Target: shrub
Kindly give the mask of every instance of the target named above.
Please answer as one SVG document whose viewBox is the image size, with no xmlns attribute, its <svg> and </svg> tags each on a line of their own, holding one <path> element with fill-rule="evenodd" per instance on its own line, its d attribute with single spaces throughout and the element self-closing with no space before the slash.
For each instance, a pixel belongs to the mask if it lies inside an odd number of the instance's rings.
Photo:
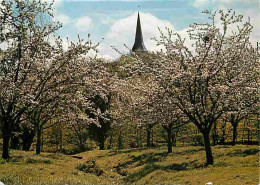
<svg viewBox="0 0 260 185">
<path fill-rule="evenodd" d="M 104 173 L 103 170 L 102 170 L 96 165 L 95 160 L 90 160 L 92 161 L 88 161 L 84 163 L 80 164 L 76 167 L 77 169 L 86 173 L 92 173 L 96 175 L 97 176 L 99 176 L 103 174 Z"/>
<path fill-rule="evenodd" d="M 0 164 L 3 164 L 7 162 L 5 159 L 1 158 L 0 159 Z"/>
<path fill-rule="evenodd" d="M 35 159 L 31 157 L 27 159 L 26 162 L 27 163 L 39 163 L 52 164 L 52 161 L 51 160 L 47 160 Z"/>
<path fill-rule="evenodd" d="M 30 159 L 29 157 L 26 161 L 26 163 L 36 163 L 38 162 L 34 159 L 30 157 Z"/>
<path fill-rule="evenodd" d="M 250 155 L 254 155 L 258 153 L 259 153 L 259 149 L 254 148 L 252 149 L 248 149 L 243 152 L 243 157 Z"/>
</svg>

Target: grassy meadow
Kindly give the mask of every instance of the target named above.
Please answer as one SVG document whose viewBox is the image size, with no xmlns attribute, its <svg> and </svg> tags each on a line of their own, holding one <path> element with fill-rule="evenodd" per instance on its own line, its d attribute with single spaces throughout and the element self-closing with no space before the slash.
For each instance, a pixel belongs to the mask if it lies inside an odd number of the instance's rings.
<svg viewBox="0 0 260 185">
<path fill-rule="evenodd" d="M 228 184 L 232 185 L 237 184 L 247 184 L 251 185 L 255 184 L 259 184 L 259 146 L 239 145 L 235 146 L 217 146 L 213 147 L 213 153 L 215 161 L 214 165 L 205 166 L 205 152 L 203 147 L 173 147 L 173 153 L 168 154 L 165 147 L 150 149 L 143 149 L 121 150 L 114 151 L 110 150 L 97 150 L 80 153 L 76 155 L 83 158 L 81 159 L 74 158 L 68 155 L 49 153 L 43 153 L 40 155 L 35 155 L 33 151 L 28 152 L 12 150 L 10 161 L 0 160 L 0 181 L 6 184 L 204 184 L 211 182 L 214 184 Z"/>
</svg>

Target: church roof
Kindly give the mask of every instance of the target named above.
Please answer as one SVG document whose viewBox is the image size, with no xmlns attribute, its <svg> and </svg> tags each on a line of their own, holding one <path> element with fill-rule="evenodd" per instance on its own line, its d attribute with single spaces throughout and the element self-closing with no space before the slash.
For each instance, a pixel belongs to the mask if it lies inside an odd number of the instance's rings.
<svg viewBox="0 0 260 185">
<path fill-rule="evenodd" d="M 143 39 L 141 25 L 140 16 L 138 11 L 137 25 L 136 28 L 135 42 L 134 45 L 132 49 L 133 52 L 147 52 L 147 50 L 144 44 Z"/>
</svg>

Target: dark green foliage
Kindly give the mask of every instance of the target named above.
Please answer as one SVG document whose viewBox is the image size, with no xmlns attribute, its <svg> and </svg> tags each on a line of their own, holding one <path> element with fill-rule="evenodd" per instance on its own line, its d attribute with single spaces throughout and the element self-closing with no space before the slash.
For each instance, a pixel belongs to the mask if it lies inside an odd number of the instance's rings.
<svg viewBox="0 0 260 185">
<path fill-rule="evenodd" d="M 37 161 L 36 160 L 32 158 L 28 158 L 26 161 L 26 163 L 37 163 Z"/>
<path fill-rule="evenodd" d="M 0 157 L 0 164 L 3 164 L 7 162 L 7 160 Z"/>
<path fill-rule="evenodd" d="M 43 163 L 47 164 L 51 164 L 53 162 L 50 160 L 43 160 Z"/>
<path fill-rule="evenodd" d="M 50 160 L 44 160 L 40 159 L 28 158 L 26 161 L 26 163 L 39 163 L 52 164 L 52 161 Z"/>
<path fill-rule="evenodd" d="M 97 176 L 99 176 L 103 174 L 104 173 L 103 170 L 102 170 L 96 165 L 95 160 L 90 160 L 92 161 L 88 161 L 84 163 L 78 165 L 76 168 L 77 169 L 86 173 L 92 173 L 96 175 Z"/>
<path fill-rule="evenodd" d="M 250 155 L 254 155 L 258 153 L 259 155 L 259 152 L 260 154 L 259 149 L 248 149 L 244 151 L 243 154 L 244 157 Z"/>
<path fill-rule="evenodd" d="M 248 149 L 243 151 L 244 150 L 238 149 L 234 151 L 236 152 L 231 152 L 226 155 L 232 157 L 235 156 L 241 156 L 245 157 L 249 155 L 254 155 L 258 153 L 259 153 L 259 149 L 253 148 L 252 149 Z"/>
<path fill-rule="evenodd" d="M 12 158 L 9 160 L 14 163 L 19 162 L 20 162 L 20 159 L 16 157 Z"/>
</svg>

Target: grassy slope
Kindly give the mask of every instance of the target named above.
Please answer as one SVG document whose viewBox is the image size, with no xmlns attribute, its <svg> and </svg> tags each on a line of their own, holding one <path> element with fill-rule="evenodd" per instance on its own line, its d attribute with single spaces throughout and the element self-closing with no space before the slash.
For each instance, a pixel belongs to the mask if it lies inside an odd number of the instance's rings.
<svg viewBox="0 0 260 185">
<path fill-rule="evenodd" d="M 12 184 L 97 184 L 131 183 L 146 184 L 204 184 L 211 181 L 214 184 L 259 184 L 259 147 L 255 146 L 245 146 L 239 145 L 234 147 L 230 147 L 221 146 L 213 147 L 213 151 L 215 159 L 215 165 L 206 167 L 202 164 L 204 163 L 205 153 L 202 147 L 175 147 L 173 154 L 167 154 L 166 149 L 162 148 L 145 150 L 97 151 L 85 152 L 77 155 L 83 157 L 83 159 L 75 159 L 64 155 L 44 153 L 39 156 L 34 155 L 32 152 L 12 151 L 11 155 L 12 157 L 11 162 L 0 164 L 0 181 Z M 83 172 L 76 169 L 76 165 L 90 160 L 95 160 L 98 167 L 104 171 L 104 174 L 98 177 L 93 174 Z"/>
</svg>

